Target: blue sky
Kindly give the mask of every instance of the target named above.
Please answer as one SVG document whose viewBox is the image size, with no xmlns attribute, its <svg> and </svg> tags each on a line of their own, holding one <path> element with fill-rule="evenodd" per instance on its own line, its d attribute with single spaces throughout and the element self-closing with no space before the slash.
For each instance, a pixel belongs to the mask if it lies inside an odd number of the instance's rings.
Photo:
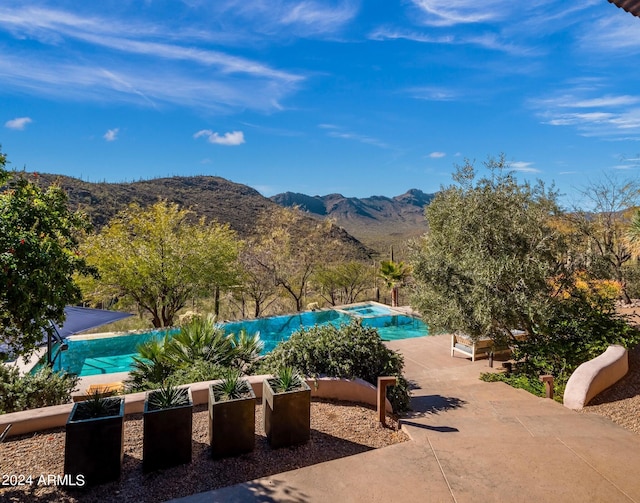
<svg viewBox="0 0 640 503">
<path fill-rule="evenodd" d="M 581 186 L 606 174 L 620 178 L 637 177 L 640 169 L 640 20 L 604 0 L 565 1 L 459 0 L 217 0 L 151 1 L 103 0 L 99 2 L 4 0 L 0 4 L 0 143 L 13 168 L 70 175 L 91 181 L 128 181 L 174 175 L 215 175 L 252 186 L 268 196 L 285 190 L 320 195 L 338 192 L 347 196 L 398 195 L 413 187 L 430 193 L 451 182 L 453 167 L 468 158 L 480 165 L 487 157 L 504 153 L 520 177 L 553 182 L 570 200 Z"/>
</svg>

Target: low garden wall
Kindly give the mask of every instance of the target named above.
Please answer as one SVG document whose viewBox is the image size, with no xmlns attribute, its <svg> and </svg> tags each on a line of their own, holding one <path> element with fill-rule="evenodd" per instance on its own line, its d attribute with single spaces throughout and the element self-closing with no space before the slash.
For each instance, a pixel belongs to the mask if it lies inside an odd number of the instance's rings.
<svg viewBox="0 0 640 503">
<path fill-rule="evenodd" d="M 581 409 L 600 392 L 611 386 L 625 376 L 628 371 L 628 352 L 624 347 L 617 345 L 608 346 L 606 351 L 597 357 L 579 366 L 570 377 L 564 392 L 563 403 L 566 407 L 575 410 Z"/>
<path fill-rule="evenodd" d="M 9 425 L 13 424 L 8 436 L 19 435 L 64 426 L 73 407 L 71 403 L 62 405 L 40 408 L 0 415 L 0 433 Z M 376 407 L 377 403 L 377 392 L 376 387 L 361 379 L 318 378 L 306 380 L 311 389 L 312 397 L 317 398 L 347 401 L 367 404 Z M 143 413 L 145 392 L 125 394 L 125 414 Z M 194 405 L 208 404 L 208 386 L 215 381 L 206 381 L 190 384 Z M 262 382 L 268 375 L 261 375 L 248 377 L 257 398 L 262 398 Z M 391 405 L 386 399 L 386 412 L 393 412 Z"/>
</svg>

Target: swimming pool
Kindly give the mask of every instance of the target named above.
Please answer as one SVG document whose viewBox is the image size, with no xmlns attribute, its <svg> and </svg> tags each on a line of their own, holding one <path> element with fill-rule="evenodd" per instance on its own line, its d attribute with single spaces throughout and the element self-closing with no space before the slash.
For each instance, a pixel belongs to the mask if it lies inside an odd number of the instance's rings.
<svg viewBox="0 0 640 503">
<path fill-rule="evenodd" d="M 237 333 L 243 329 L 250 334 L 260 333 L 260 338 L 264 345 L 263 354 L 272 351 L 279 342 L 286 340 L 296 331 L 316 325 L 331 324 L 337 326 L 348 323 L 358 317 L 364 326 L 375 327 L 382 340 L 395 340 L 429 335 L 427 327 L 420 319 L 400 314 L 382 305 L 371 303 L 365 303 L 343 308 L 304 312 L 296 314 L 223 323 L 221 326 L 226 334 Z M 68 350 L 61 352 L 55 362 L 54 369 L 75 373 L 82 377 L 86 376 L 128 371 L 137 352 L 137 346 L 144 342 L 177 333 L 178 329 L 171 329 L 115 336 L 99 335 L 72 336 L 66 339 Z"/>
</svg>

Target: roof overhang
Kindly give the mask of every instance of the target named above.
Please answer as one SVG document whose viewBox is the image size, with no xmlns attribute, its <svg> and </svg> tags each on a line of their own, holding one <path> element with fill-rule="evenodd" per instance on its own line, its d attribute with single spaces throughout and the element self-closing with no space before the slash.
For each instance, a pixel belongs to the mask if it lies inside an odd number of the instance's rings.
<svg viewBox="0 0 640 503">
<path fill-rule="evenodd" d="M 640 0 L 608 0 L 609 2 L 626 11 L 637 17 L 640 17 Z"/>
</svg>

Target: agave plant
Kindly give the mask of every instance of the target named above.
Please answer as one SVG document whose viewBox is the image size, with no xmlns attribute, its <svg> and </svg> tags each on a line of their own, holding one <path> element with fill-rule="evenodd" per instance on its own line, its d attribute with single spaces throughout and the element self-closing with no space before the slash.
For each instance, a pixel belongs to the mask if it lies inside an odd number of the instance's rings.
<svg viewBox="0 0 640 503">
<path fill-rule="evenodd" d="M 187 405 L 190 403 L 189 397 L 188 388 L 179 388 L 167 382 L 162 384 L 159 389 L 150 392 L 148 402 L 149 410 L 154 410 L 165 409 Z"/>
<path fill-rule="evenodd" d="M 284 366 L 279 369 L 272 380 L 274 391 L 279 393 L 293 391 L 302 387 L 305 380 L 298 370 L 292 367 Z"/>
<path fill-rule="evenodd" d="M 218 401 L 224 401 L 233 400 L 245 397 L 249 392 L 249 385 L 246 380 L 242 379 L 242 372 L 238 369 L 228 369 L 224 374 L 223 379 L 219 382 L 213 385 L 213 391 L 217 402 Z"/>
<path fill-rule="evenodd" d="M 88 399 L 82 402 L 79 402 L 74 415 L 73 420 L 81 420 L 104 417 L 113 416 L 118 414 L 120 409 L 121 399 L 113 396 L 106 396 L 98 390 L 96 390 L 89 395 Z"/>
</svg>

